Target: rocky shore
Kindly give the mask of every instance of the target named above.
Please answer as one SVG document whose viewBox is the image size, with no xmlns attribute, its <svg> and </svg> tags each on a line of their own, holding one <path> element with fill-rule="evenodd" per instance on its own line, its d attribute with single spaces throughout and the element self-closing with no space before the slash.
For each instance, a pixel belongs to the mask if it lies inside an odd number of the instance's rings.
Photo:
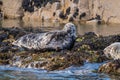
<svg viewBox="0 0 120 80">
<path fill-rule="evenodd" d="M 64 69 L 71 66 L 80 66 L 84 65 L 84 62 L 97 63 L 106 62 L 96 71 L 101 73 L 101 72 L 110 74 L 114 74 L 119 75 L 120 73 L 120 59 L 114 60 L 111 58 L 107 58 L 103 51 L 103 50 L 111 44 L 115 42 L 119 42 L 120 40 L 120 34 L 116 35 L 104 36 L 98 35 L 92 32 L 85 33 L 84 35 L 78 35 L 74 45 L 72 49 L 68 50 L 54 51 L 38 51 L 22 49 L 12 45 L 12 41 L 13 42 L 19 38 L 24 35 L 32 32 L 37 33 L 42 33 L 42 31 L 38 29 L 35 30 L 37 31 L 30 30 L 19 28 L 14 27 L 12 28 L 2 28 L 1 26 L 0 31 L 0 65 L 8 65 L 25 68 L 41 68 L 49 70 L 59 70 Z M 49 20 L 55 22 L 65 22 L 77 21 L 81 23 L 93 24 L 93 23 L 97 24 L 106 23 L 106 24 L 113 23 L 120 23 L 120 18 L 119 9 L 120 5 L 119 0 L 108 0 L 110 1 L 104 0 L 0 0 L 0 19 L 4 18 L 5 19 L 19 19 L 23 20 L 23 22 L 41 21 L 42 22 Z"/>
<path fill-rule="evenodd" d="M 79 66 L 84 65 L 84 62 L 89 62 L 93 63 L 94 62 L 99 63 L 107 61 L 109 63 L 106 63 L 99 68 L 98 71 L 99 72 L 111 73 L 115 74 L 119 74 L 120 72 L 120 65 L 119 60 L 114 60 L 110 58 L 108 59 L 105 55 L 103 51 L 107 46 L 115 42 L 119 42 L 120 40 L 120 35 L 116 35 L 106 36 L 96 35 L 95 33 L 91 32 L 86 33 L 83 35 L 78 35 L 78 36 L 72 49 L 71 50 L 53 51 L 33 51 L 21 49 L 12 45 L 11 43 L 20 37 L 26 34 L 31 33 L 26 29 L 14 28 L 14 27 L 12 28 L 0 28 L 0 64 L 3 65 L 8 65 L 20 67 L 25 68 L 41 68 L 49 70 L 59 70 L 64 69 L 71 66 Z M 41 31 L 37 30 L 36 33 Z"/>
</svg>

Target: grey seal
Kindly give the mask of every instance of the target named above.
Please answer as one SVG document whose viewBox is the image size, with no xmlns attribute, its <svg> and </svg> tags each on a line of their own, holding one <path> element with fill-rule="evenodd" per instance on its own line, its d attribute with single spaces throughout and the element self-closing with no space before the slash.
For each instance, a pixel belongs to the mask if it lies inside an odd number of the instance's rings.
<svg viewBox="0 0 120 80">
<path fill-rule="evenodd" d="M 67 49 L 71 49 L 71 48 L 73 45 L 75 41 L 76 37 L 76 28 L 74 24 L 72 23 L 67 23 L 62 30 L 50 31 L 51 32 L 39 33 L 33 33 L 25 35 L 21 37 L 12 43 L 12 44 L 17 46 L 19 47 L 26 48 L 30 50 L 60 50 Z"/>
<path fill-rule="evenodd" d="M 104 49 L 104 54 L 109 58 L 110 57 L 114 59 L 115 60 L 120 59 L 120 42 L 117 42 L 113 43 Z"/>
</svg>

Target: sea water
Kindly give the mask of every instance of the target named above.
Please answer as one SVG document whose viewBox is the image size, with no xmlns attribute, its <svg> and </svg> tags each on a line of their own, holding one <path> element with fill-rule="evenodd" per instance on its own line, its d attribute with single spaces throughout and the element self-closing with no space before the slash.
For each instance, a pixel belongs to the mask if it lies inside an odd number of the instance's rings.
<svg viewBox="0 0 120 80">
<path fill-rule="evenodd" d="M 120 78 L 119 76 L 109 75 L 102 73 L 96 73 L 93 71 L 97 70 L 102 63 L 86 63 L 82 66 L 72 66 L 63 70 L 47 71 L 48 70 L 39 69 L 23 68 L 11 67 L 8 65 L 1 65 L 0 68 L 0 80 L 120 80 Z M 17 20 L 3 20 L 0 25 L 0 27 L 6 27 L 4 28 L 13 27 L 25 28 L 27 27 L 31 29 L 31 26 L 34 31 L 35 28 L 39 29 L 43 31 L 47 31 L 59 29 L 62 29 L 64 25 L 63 23 L 54 23 L 48 22 L 44 23 L 36 22 L 29 23 L 31 22 L 24 22 Z M 77 33 L 80 35 L 82 35 L 87 32 L 95 32 L 97 34 L 105 36 L 117 34 L 120 34 L 120 28 L 119 24 L 102 25 L 90 24 L 83 24 L 75 23 L 75 24 L 77 28 Z"/>
</svg>

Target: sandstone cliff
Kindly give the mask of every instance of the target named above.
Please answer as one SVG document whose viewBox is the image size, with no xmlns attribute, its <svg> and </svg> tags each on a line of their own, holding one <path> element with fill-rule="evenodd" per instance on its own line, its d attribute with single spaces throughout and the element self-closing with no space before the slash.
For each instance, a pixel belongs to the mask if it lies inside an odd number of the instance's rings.
<svg viewBox="0 0 120 80">
<path fill-rule="evenodd" d="M 3 12 L 5 17 L 10 18 L 21 18 L 25 21 L 42 21 L 46 20 L 59 21 L 65 21 L 63 20 L 72 21 L 92 21 L 90 20 L 104 21 L 106 23 L 120 23 L 120 18 L 119 9 L 120 5 L 119 0 L 86 0 L 2 0 L 3 4 L 2 8 L 2 12 Z"/>
</svg>

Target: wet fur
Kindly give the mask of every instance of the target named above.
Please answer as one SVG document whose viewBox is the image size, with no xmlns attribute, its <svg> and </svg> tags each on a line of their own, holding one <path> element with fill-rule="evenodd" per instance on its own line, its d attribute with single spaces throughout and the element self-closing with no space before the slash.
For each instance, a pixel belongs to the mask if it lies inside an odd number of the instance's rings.
<svg viewBox="0 0 120 80">
<path fill-rule="evenodd" d="M 42 51 L 47 50 L 58 50 L 56 51 L 66 49 L 71 49 L 74 44 L 76 36 L 76 30 L 74 24 L 70 23 L 69 23 L 67 24 L 66 24 L 63 30 L 54 31 L 43 33 L 38 33 L 34 34 L 36 33 L 30 33 L 32 34 L 25 35 L 21 37 L 17 40 L 14 42 L 13 41 L 13 45 L 16 45 L 17 46 L 26 48 L 30 50 L 44 50 Z"/>
</svg>

